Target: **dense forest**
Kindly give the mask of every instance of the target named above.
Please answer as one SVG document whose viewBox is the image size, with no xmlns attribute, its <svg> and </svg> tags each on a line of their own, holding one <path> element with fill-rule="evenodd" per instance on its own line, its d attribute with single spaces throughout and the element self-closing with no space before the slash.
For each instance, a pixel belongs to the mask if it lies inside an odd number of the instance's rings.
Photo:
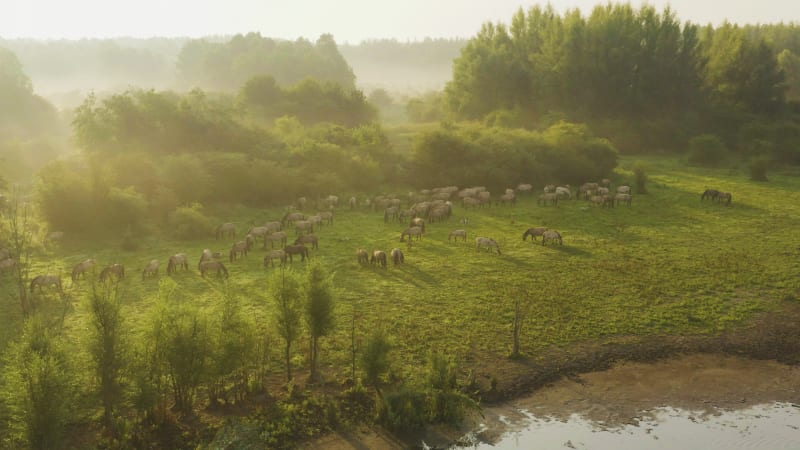
<svg viewBox="0 0 800 450">
<path fill-rule="evenodd" d="M 496 377 L 465 375 L 458 364 L 466 362 L 427 344 L 444 336 L 460 356 L 502 353 L 495 344 L 523 326 L 521 299 L 542 301 L 542 312 L 570 324 L 529 326 L 555 346 L 642 332 L 708 333 L 763 310 L 759 291 L 733 305 L 712 303 L 721 295 L 697 306 L 675 293 L 673 273 L 644 273 L 660 263 L 646 243 L 657 238 L 662 247 L 687 250 L 675 257 L 677 271 L 698 296 L 743 290 L 746 281 L 796 302 L 784 269 L 788 253 L 770 259 L 778 239 L 764 239 L 752 251 L 763 266 L 748 265 L 749 278 L 733 280 L 744 258 L 739 247 L 706 264 L 691 253 L 697 244 L 684 234 L 651 230 L 675 219 L 659 203 L 642 207 L 647 213 L 593 217 L 600 210 L 576 201 L 560 210 L 545 203 L 532 216 L 496 203 L 494 209 L 467 210 L 473 224 L 514 236 L 479 254 L 463 232 L 463 249 L 416 241 L 403 248 L 429 258 L 413 274 L 388 275 L 377 284 L 353 251 L 357 241 L 398 243 L 387 213 L 356 207 L 356 199 L 411 200 L 438 186 L 480 186 L 497 194 L 526 183 L 577 185 L 614 176 L 646 193 L 647 173 L 640 163 L 620 167 L 621 157 L 674 156 L 687 166 L 750 168 L 752 180 L 766 180 L 766 172 L 800 164 L 800 28 L 796 25 L 682 24 L 669 8 L 600 5 L 587 14 L 575 9 L 559 14 L 552 7 L 535 7 L 511 16 L 509 23 L 486 23 L 474 38 L 370 41 L 340 47 L 330 34 L 290 42 L 255 33 L 201 39 L 0 40 L 0 284 L 5 288 L 1 306 L 13 312 L 0 335 L 0 444 L 47 449 L 98 436 L 97 448 L 199 448 L 224 426 L 192 414 L 206 407 L 222 417 L 242 404 L 243 430 L 274 447 L 288 447 L 344 424 L 375 419 L 395 431 L 422 428 L 427 423 L 457 423 L 475 404 L 476 391 L 498 395 Z M 145 247 L 151 257 L 189 248 L 199 255 L 217 223 L 235 219 L 241 229 L 270 220 L 306 203 L 328 211 L 330 195 L 354 199 L 348 223 L 329 241 L 333 252 L 304 271 L 272 271 L 272 260 L 229 261 L 240 279 L 227 284 L 203 280 L 187 268 L 197 260 L 193 252 L 183 276 L 145 285 L 147 270 L 116 283 L 91 283 L 74 271 L 63 305 L 49 302 L 30 270 L 58 272 L 96 253 L 138 263 Z M 537 261 L 520 246 L 519 222 L 586 223 L 575 246 L 562 246 Z M 336 334 L 336 341 L 323 349 L 331 354 L 326 389 L 336 394 L 306 392 L 296 386 L 291 369 L 307 368 L 316 382 L 318 341 Z M 696 208 L 699 178 L 668 192 L 671 167 L 651 198 Z M 741 223 L 764 225 L 756 207 L 730 213 L 730 247 L 751 230 L 740 231 Z M 434 305 L 444 315 L 456 300 L 466 311 L 422 326 L 414 321 Z M 620 301 L 617 289 L 651 302 L 613 310 L 616 304 L 591 304 L 601 296 Z M 393 335 L 363 330 L 385 316 L 397 318 Z M 333 332 L 334 295 L 353 296 Z M 554 270 L 560 284 L 530 279 L 540 265 Z M 467 335 L 472 322 L 502 316 L 503 324 L 481 322 L 488 331 Z M 576 313 L 584 305 L 562 301 L 560 288 L 596 309 Z M 395 371 L 386 355 L 395 350 L 409 359 Z M 758 276 L 763 268 L 780 281 L 764 288 Z M 774 233 L 790 240 L 791 213 L 780 216 L 788 225 Z M 356 312 L 356 296 L 381 305 Z M 653 234 L 622 243 L 635 229 L 646 229 Z M 716 229 L 696 230 L 715 246 Z M 507 274 L 515 283 L 498 287 L 496 273 Z M 752 187 L 747 201 L 763 197 L 764 187 Z M 627 270 L 635 274 L 610 285 L 606 281 Z M 520 199 L 533 214 L 534 196 Z M 480 279 L 481 292 L 462 280 Z"/>
</svg>

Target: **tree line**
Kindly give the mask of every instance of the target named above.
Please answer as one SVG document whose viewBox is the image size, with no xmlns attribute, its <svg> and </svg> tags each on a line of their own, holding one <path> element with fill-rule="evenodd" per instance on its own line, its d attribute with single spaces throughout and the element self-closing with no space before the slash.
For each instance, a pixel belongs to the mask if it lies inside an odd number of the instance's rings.
<svg viewBox="0 0 800 450">
<path fill-rule="evenodd" d="M 629 4 L 608 4 L 595 7 L 587 16 L 575 9 L 559 14 L 550 6 L 516 12 L 509 23 L 487 23 L 467 44 L 453 64 L 453 76 L 440 100 L 445 112 L 457 119 L 476 119 L 494 123 L 499 114 L 507 126 L 541 127 L 562 119 L 589 123 L 598 134 L 611 138 L 623 152 L 643 152 L 685 149 L 691 137 L 707 133 L 717 135 L 729 149 L 747 153 L 767 142 L 772 148 L 771 156 L 782 162 L 800 162 L 797 143 L 797 56 L 800 51 L 800 32 L 795 25 L 736 26 L 727 22 L 717 28 L 680 22 L 668 7 L 659 13 L 652 5 L 636 9 Z"/>
</svg>

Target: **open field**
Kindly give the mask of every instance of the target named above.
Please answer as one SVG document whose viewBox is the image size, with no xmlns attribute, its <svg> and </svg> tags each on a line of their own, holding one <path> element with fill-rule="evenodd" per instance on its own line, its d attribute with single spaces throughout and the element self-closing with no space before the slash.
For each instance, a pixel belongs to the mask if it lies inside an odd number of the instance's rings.
<svg viewBox="0 0 800 450">
<path fill-rule="evenodd" d="M 646 159 L 645 164 L 650 176 L 649 195 L 634 194 L 633 204 L 612 209 L 593 208 L 583 201 L 562 201 L 558 207 L 538 207 L 534 196 L 521 198 L 515 206 L 465 210 L 457 205 L 449 222 L 429 224 L 423 240 L 400 244 L 398 235 L 408 224 L 384 223 L 382 212 L 337 210 L 334 226 L 319 229 L 320 246 L 311 254 L 334 273 L 337 328 L 333 335 L 322 340 L 321 362 L 328 377 L 344 378 L 349 372 L 350 319 L 355 311 L 360 336 L 375 327 L 387 329 L 394 344 L 394 373 L 410 379 L 418 374 L 429 350 L 440 349 L 457 356 L 465 369 L 477 363 L 487 367 L 492 359 L 503 358 L 510 352 L 513 299 L 523 295 L 530 310 L 521 336 L 522 353 L 533 356 L 544 349 L 619 336 L 710 334 L 733 329 L 761 312 L 776 311 L 782 303 L 800 297 L 800 178 L 772 175 L 768 183 L 751 182 L 742 174 L 686 168 L 666 159 Z M 160 237 L 145 238 L 134 253 L 120 250 L 120 239 L 104 241 L 68 237 L 52 254 L 35 256 L 31 275 L 60 270 L 68 293 L 66 325 L 75 336 L 84 326 L 86 281 L 74 284 L 68 279 L 71 266 L 88 257 L 95 257 L 101 267 L 116 261 L 126 264 L 126 317 L 133 328 L 141 331 L 158 292 L 158 281 L 141 281 L 141 270 L 153 257 L 161 260 L 160 278 L 164 279 L 168 255 L 183 251 L 191 255 L 190 270 L 173 276 L 177 287 L 172 298 L 210 308 L 219 296 L 200 277 L 195 266 L 203 247 L 227 252 L 233 240 L 215 241 L 211 232 L 208 240 L 186 242 Z M 226 264 L 230 272 L 227 288 L 240 294 L 245 306 L 272 339 L 277 370 L 280 350 L 270 317 L 272 304 L 266 297 L 266 277 L 274 268 L 263 268 L 260 244 L 243 260 Z M 240 238 L 248 224 L 280 219 L 282 208 L 263 210 L 234 208 L 212 211 L 219 221 L 237 221 Z M 356 263 L 356 248 L 391 250 L 394 246 L 404 249 L 406 265 L 384 269 Z M 561 231 L 565 245 L 545 247 L 520 240 L 524 229 L 542 225 Z M 0 345 L 4 345 L 19 331 L 18 306 L 2 295 Z M 700 194 L 707 186 L 734 193 L 731 207 L 700 200 Z M 475 250 L 475 236 L 491 236 L 499 242 L 502 255 Z M 35 299 L 57 314 L 63 307 L 53 293 Z M 468 229 L 468 242 L 447 242 L 448 232 L 458 228 Z M 633 179 L 629 172 L 619 168 L 615 181 Z M 296 259 L 291 270 L 302 271 L 304 264 Z M 7 277 L 0 287 L 12 289 Z M 468 226 L 458 223 L 463 216 L 469 219 Z"/>
</svg>

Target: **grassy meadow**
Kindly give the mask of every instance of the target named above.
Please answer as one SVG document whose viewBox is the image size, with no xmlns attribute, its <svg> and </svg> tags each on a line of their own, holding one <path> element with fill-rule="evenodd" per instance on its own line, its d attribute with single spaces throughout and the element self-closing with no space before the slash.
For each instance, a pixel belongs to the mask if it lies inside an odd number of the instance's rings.
<svg viewBox="0 0 800 450">
<path fill-rule="evenodd" d="M 508 356 L 512 342 L 513 299 L 522 297 L 528 313 L 521 336 L 521 352 L 532 357 L 545 348 L 632 335 L 713 333 L 739 326 L 759 312 L 776 310 L 784 300 L 800 296 L 800 178 L 770 174 L 770 182 L 758 183 L 735 171 L 688 168 L 669 159 L 643 159 L 650 178 L 647 195 L 634 192 L 633 205 L 607 209 L 593 207 L 581 200 L 563 201 L 556 207 L 536 205 L 540 182 L 533 180 L 536 194 L 519 198 L 517 205 L 467 210 L 456 204 L 450 221 L 428 225 L 423 240 L 400 244 L 399 235 L 408 223 L 384 222 L 382 212 L 337 210 L 334 225 L 318 229 L 319 249 L 311 252 L 334 275 L 336 330 L 321 342 L 321 365 L 328 379 L 349 376 L 350 326 L 354 316 L 359 339 L 376 327 L 382 327 L 391 335 L 395 375 L 414 378 L 425 364 L 427 352 L 436 348 L 456 356 L 465 368 Z M 265 268 L 260 243 L 245 259 L 226 264 L 231 274 L 227 282 L 201 279 L 195 265 L 203 248 L 227 252 L 234 240 L 216 241 L 210 230 L 208 240 L 180 241 L 164 236 L 142 238 L 136 251 L 121 250 L 121 238 L 67 237 L 57 248 L 34 256 L 31 277 L 46 272 L 61 272 L 68 301 L 63 305 L 55 292 L 34 297 L 55 318 L 66 312 L 65 324 L 77 343 L 85 327 L 88 281 L 70 282 L 70 267 L 86 258 L 95 257 L 100 267 L 116 262 L 124 263 L 128 275 L 124 282 L 126 322 L 138 333 L 145 329 L 161 283 L 166 288 L 175 283 L 170 301 L 189 302 L 209 311 L 219 299 L 219 288 L 236 293 L 271 343 L 275 372 L 281 371 L 281 345 L 271 319 L 272 303 L 267 297 L 267 275 L 278 268 Z M 283 208 L 261 210 L 235 207 L 207 210 L 218 222 L 236 221 L 240 239 L 249 225 L 281 218 Z M 404 249 L 406 265 L 385 269 L 357 264 L 356 248 L 391 250 L 394 246 Z M 20 307 L 4 295 L 0 299 L 0 345 L 4 345 L 20 331 Z M 563 233 L 563 247 L 521 241 L 523 231 L 532 226 L 545 226 Z M 190 269 L 166 280 L 167 257 L 180 251 L 190 254 Z M 703 190 L 710 187 L 733 193 L 731 207 L 699 199 Z M 499 242 L 503 255 L 475 250 L 475 236 L 490 236 Z M 161 261 L 159 280 L 141 280 L 141 270 L 154 257 Z M 613 181 L 615 185 L 633 180 L 624 160 Z M 460 228 L 468 230 L 467 242 L 447 241 L 449 231 Z M 304 338 L 297 348 L 295 362 L 300 368 L 308 344 Z M 296 259 L 289 270 L 304 271 L 304 264 Z M 10 277 L 5 277 L 0 287 L 11 290 Z M 467 226 L 458 222 L 466 216 Z"/>
</svg>

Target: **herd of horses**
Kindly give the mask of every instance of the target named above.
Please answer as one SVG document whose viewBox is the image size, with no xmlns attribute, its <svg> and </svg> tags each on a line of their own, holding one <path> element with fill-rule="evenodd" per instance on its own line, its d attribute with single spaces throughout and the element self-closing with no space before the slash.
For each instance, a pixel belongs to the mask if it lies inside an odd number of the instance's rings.
<svg viewBox="0 0 800 450">
<path fill-rule="evenodd" d="M 262 249 L 267 250 L 267 242 L 270 247 L 263 259 L 263 267 L 288 264 L 299 255 L 301 262 L 310 259 L 310 250 L 318 250 L 319 238 L 314 232 L 326 225 L 332 226 L 339 197 L 329 196 L 316 204 L 327 209 L 314 215 L 306 215 L 298 210 L 310 203 L 302 197 L 289 207 L 281 219 L 249 228 L 243 240 L 234 243 L 227 254 L 229 262 L 246 257 L 258 241 L 262 239 Z M 398 196 L 379 196 L 359 201 L 353 196 L 347 203 L 352 210 L 360 206 L 377 211 L 383 211 L 384 222 L 409 220 L 408 225 L 400 234 L 400 242 L 422 241 L 427 224 L 448 220 L 453 212 L 453 200 L 459 199 L 464 209 L 491 204 L 491 194 L 482 186 L 460 189 L 454 186 L 411 192 L 405 201 Z M 583 183 L 574 196 L 570 186 L 546 185 L 536 202 L 540 205 L 557 205 L 560 200 L 581 198 L 597 206 L 610 207 L 623 203 L 630 206 L 632 197 L 631 188 L 625 184 L 612 191 L 608 178 L 596 183 Z M 371 252 L 361 248 L 356 251 L 357 262 L 387 268 L 390 258 L 394 265 L 404 264 L 405 258 L 402 249 L 394 248 L 388 252 L 378 249 Z M 223 261 L 224 253 L 204 249 L 196 266 L 203 277 L 209 274 L 228 277 L 229 273 Z M 545 227 L 530 227 L 522 235 L 522 240 L 536 242 L 540 236 L 541 245 L 554 244 L 563 245 L 561 232 Z M 54 287 L 60 291 L 62 287 L 60 275 L 46 274 L 32 278 L 29 288 L 32 293 L 37 288 Z M 531 184 L 519 184 L 516 189 L 507 189 L 495 204 L 515 206 L 517 194 L 532 194 Z M 166 273 L 170 275 L 189 268 L 189 257 L 185 252 L 169 256 Z M 121 264 L 111 264 L 100 271 L 99 278 L 101 282 L 125 279 L 125 267 Z M 89 258 L 72 267 L 71 278 L 74 284 L 96 268 L 96 260 Z M 475 249 L 502 254 L 497 239 L 479 235 L 475 240 Z M 700 200 L 709 200 L 731 205 L 732 194 L 714 189 L 705 189 Z M 236 223 L 228 222 L 219 225 L 215 230 L 216 240 L 236 238 Z M 17 262 L 8 252 L 0 251 L 0 275 L 16 266 Z M 142 272 L 142 280 L 158 276 L 160 264 L 158 259 L 151 259 Z M 467 241 L 467 230 L 462 228 L 451 231 L 447 241 Z M 63 239 L 63 232 L 51 232 L 45 242 L 54 242 Z M 296 236 L 293 244 L 288 244 L 287 227 L 294 227 Z M 460 223 L 467 226 L 468 220 L 464 216 Z"/>
</svg>

